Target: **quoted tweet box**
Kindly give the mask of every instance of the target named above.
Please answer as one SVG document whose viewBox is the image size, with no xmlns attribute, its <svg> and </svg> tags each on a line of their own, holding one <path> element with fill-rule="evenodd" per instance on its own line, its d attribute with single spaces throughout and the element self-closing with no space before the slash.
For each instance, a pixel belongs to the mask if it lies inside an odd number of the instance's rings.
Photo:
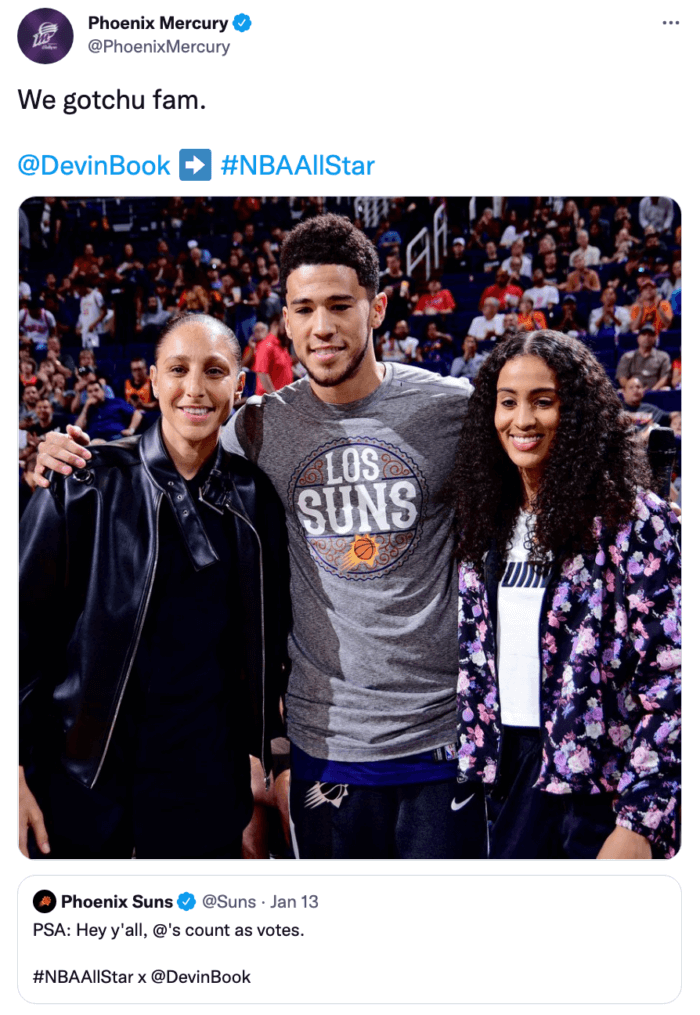
<svg viewBox="0 0 700 1015">
<path fill-rule="evenodd" d="M 18 985 L 21 996 L 31 1003 L 359 1003 L 426 1004 L 485 1003 L 667 1003 L 681 990 L 681 889 L 669 876 L 380 875 L 202 876 L 58 876 L 47 873 L 23 880 L 18 891 Z M 654 968 L 663 973 L 649 977 L 624 975 L 623 971 L 639 968 L 640 935 L 645 927 L 658 929 L 653 933 Z"/>
</svg>

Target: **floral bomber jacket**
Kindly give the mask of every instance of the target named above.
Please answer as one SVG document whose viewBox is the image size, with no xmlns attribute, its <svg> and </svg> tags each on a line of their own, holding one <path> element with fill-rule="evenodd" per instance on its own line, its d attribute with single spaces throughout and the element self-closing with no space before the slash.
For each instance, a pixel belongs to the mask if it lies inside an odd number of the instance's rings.
<svg viewBox="0 0 700 1015">
<path fill-rule="evenodd" d="M 664 502 L 648 490 L 638 495 L 634 519 L 612 535 L 596 519 L 597 552 L 556 563 L 546 589 L 540 622 L 541 688 L 541 720 L 544 738 L 542 765 L 536 787 L 553 794 L 614 792 L 617 823 L 648 838 L 663 856 L 673 856 L 677 848 L 677 815 L 680 787 L 680 558 L 677 519 Z M 459 629 L 460 663 L 458 689 L 460 779 L 495 783 L 500 747 L 499 706 L 495 632 L 499 564 L 489 553 L 485 563 L 485 580 L 468 564 L 459 565 Z"/>
</svg>

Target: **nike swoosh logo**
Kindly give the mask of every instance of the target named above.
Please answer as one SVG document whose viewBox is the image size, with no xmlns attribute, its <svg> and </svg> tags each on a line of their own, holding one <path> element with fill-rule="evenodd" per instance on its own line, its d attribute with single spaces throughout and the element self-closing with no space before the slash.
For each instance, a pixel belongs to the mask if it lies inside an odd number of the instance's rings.
<svg viewBox="0 0 700 1015">
<path fill-rule="evenodd" d="M 474 795 L 474 793 L 464 800 L 458 803 L 453 797 L 451 804 L 451 811 L 458 811 L 462 809 L 466 804 L 470 802 Z"/>
</svg>

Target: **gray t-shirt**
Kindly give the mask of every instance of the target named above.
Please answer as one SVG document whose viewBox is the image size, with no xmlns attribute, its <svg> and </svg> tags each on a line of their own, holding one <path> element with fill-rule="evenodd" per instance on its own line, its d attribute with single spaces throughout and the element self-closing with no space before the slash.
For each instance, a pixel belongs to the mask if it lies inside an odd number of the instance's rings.
<svg viewBox="0 0 700 1015">
<path fill-rule="evenodd" d="M 224 430 L 223 445 L 252 459 L 268 474 L 285 506 L 290 547 L 293 632 L 290 642 L 292 667 L 286 699 L 290 740 L 311 756 L 350 762 L 374 761 L 409 755 L 454 741 L 458 651 L 456 633 L 457 595 L 451 512 L 437 501 L 454 462 L 456 445 L 471 389 L 469 381 L 444 378 L 418 368 L 387 362 L 384 380 L 372 394 L 354 403 L 333 406 L 316 398 L 306 378 L 263 398 L 251 399 Z"/>
</svg>

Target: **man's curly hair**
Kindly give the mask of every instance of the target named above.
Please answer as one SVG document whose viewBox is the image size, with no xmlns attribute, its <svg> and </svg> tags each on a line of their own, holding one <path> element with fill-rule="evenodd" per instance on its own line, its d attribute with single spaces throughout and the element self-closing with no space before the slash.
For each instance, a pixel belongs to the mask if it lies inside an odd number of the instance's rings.
<svg viewBox="0 0 700 1015">
<path fill-rule="evenodd" d="M 536 519 L 530 562 L 544 568 L 549 554 L 566 556 L 594 549 L 593 520 L 600 515 L 604 526 L 614 531 L 632 517 L 637 489 L 650 484 L 650 474 L 644 451 L 612 385 L 600 363 L 581 341 L 550 329 L 519 334 L 499 343 L 478 371 L 458 446 L 456 463 L 446 493 L 456 512 L 458 557 L 483 571 L 484 554 L 494 546 L 503 562 L 523 500 L 523 485 L 518 470 L 503 448 L 494 425 L 498 377 L 507 360 L 526 355 L 539 356 L 556 373 L 560 403 L 560 418 L 534 504 Z"/>
<path fill-rule="evenodd" d="M 370 302 L 377 294 L 379 283 L 379 259 L 373 243 L 345 217 L 333 214 L 323 214 L 309 219 L 294 228 L 285 239 L 280 253 L 280 280 L 282 296 L 285 300 L 287 280 L 291 272 L 304 265 L 317 265 L 334 264 L 348 266 L 356 271 L 359 284 L 365 288 Z"/>
</svg>

